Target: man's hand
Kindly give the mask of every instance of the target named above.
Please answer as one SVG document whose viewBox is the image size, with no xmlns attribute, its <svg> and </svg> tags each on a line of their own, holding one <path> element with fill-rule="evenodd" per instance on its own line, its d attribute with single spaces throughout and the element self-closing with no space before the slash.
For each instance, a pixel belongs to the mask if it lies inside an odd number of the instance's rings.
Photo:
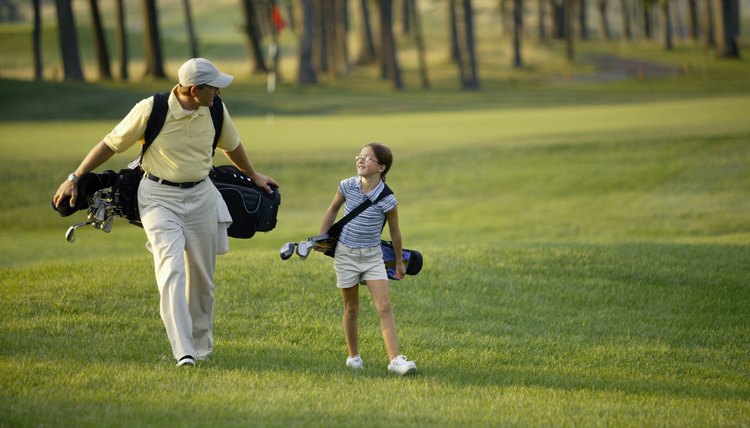
<svg viewBox="0 0 750 428">
<path fill-rule="evenodd" d="M 67 180 L 65 180 L 59 187 L 53 198 L 53 202 L 58 208 L 66 196 L 70 196 L 69 204 L 72 209 L 75 205 L 78 193 L 78 188 L 77 183 Z"/>
<path fill-rule="evenodd" d="M 268 193 L 273 193 L 273 189 L 269 186 L 272 184 L 279 188 L 279 186 L 276 181 L 272 178 L 259 173 L 252 174 L 250 177 L 254 183 L 258 186 L 262 188 Z"/>
</svg>

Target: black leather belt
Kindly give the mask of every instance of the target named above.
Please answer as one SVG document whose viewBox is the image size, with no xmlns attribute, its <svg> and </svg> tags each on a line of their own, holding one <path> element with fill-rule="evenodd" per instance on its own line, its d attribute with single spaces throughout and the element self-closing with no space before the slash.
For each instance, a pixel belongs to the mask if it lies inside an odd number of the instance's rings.
<svg viewBox="0 0 750 428">
<path fill-rule="evenodd" d="M 147 172 L 143 175 L 150 180 L 154 181 L 158 183 L 180 188 L 190 188 L 195 186 L 199 184 L 205 180 L 205 179 L 193 182 L 187 182 L 177 183 L 162 179 Z"/>
</svg>

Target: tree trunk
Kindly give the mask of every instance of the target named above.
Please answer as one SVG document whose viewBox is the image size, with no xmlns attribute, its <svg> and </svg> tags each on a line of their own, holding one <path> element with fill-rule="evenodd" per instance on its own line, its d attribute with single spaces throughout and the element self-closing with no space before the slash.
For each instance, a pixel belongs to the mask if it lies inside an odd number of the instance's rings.
<svg viewBox="0 0 750 428">
<path fill-rule="evenodd" d="M 666 50 L 670 51 L 674 49 L 673 42 L 673 29 L 671 17 L 671 13 L 670 0 L 660 0 L 661 14 L 661 24 L 664 37 L 664 46 Z"/>
<path fill-rule="evenodd" d="M 563 30 L 564 36 L 566 43 L 566 57 L 569 62 L 573 62 L 575 55 L 574 50 L 573 23 L 573 10 L 572 4 L 574 0 L 564 0 L 563 4 L 564 14 L 564 21 Z"/>
<path fill-rule="evenodd" d="M 421 23 L 421 19 L 416 0 L 409 0 L 409 13 L 411 16 L 412 28 L 415 35 L 415 40 L 418 52 L 421 82 L 424 89 L 430 89 L 430 84 L 428 74 L 426 58 L 426 51 Z"/>
<path fill-rule="evenodd" d="M 602 35 L 605 41 L 611 41 L 611 34 L 608 21 L 607 12 L 607 0 L 598 0 L 597 7 L 598 5 L 598 9 L 600 16 L 600 23 L 601 27 Z"/>
<path fill-rule="evenodd" d="M 334 44 L 337 67 L 336 71 L 338 76 L 343 76 L 349 73 L 351 69 L 351 66 L 349 60 L 349 52 L 347 40 L 348 18 L 348 10 L 346 7 L 347 2 L 343 1 L 334 1 L 334 14 L 335 46 Z"/>
<path fill-rule="evenodd" d="M 60 51 L 62 56 L 64 75 L 65 80 L 83 81 L 84 77 L 81 65 L 73 10 L 71 6 L 71 0 L 56 0 L 57 17 L 60 47 Z"/>
<path fill-rule="evenodd" d="M 565 29 L 565 4 L 566 4 L 564 0 L 550 0 L 551 12 L 552 34 L 552 38 L 558 40 L 564 40 L 565 38 L 564 27 Z"/>
<path fill-rule="evenodd" d="M 253 61 L 253 74 L 268 73 L 268 69 L 262 51 L 260 41 L 260 34 L 257 15 L 252 0 L 241 0 L 244 19 L 244 29 L 247 37 L 248 55 Z"/>
<path fill-rule="evenodd" d="M 688 4 L 688 15 L 689 34 L 692 41 L 698 41 L 700 37 L 700 26 L 699 22 L 698 1 L 696 0 L 687 0 Z"/>
<path fill-rule="evenodd" d="M 644 34 L 645 38 L 649 40 L 653 38 L 652 19 L 652 9 L 653 3 L 649 1 L 645 1 L 643 5 L 643 24 Z"/>
<path fill-rule="evenodd" d="M 479 89 L 478 70 L 474 35 L 473 12 L 472 0 L 459 0 L 457 26 L 458 32 L 460 64 L 462 64 L 461 71 L 461 83 L 463 89 Z"/>
<path fill-rule="evenodd" d="M 397 59 L 397 50 L 393 33 L 392 8 L 392 0 L 379 0 L 381 44 L 382 77 L 391 79 L 396 89 L 402 89 L 403 85 L 400 68 Z"/>
<path fill-rule="evenodd" d="M 41 26 L 42 28 L 40 0 L 33 0 L 32 3 L 34 15 L 33 20 L 32 42 L 33 46 L 34 74 L 34 79 L 38 81 L 43 80 L 42 46 L 41 41 Z"/>
<path fill-rule="evenodd" d="M 144 50 L 146 62 L 146 75 L 155 78 L 167 78 L 163 66 L 163 58 L 160 39 L 160 31 L 158 21 L 158 16 L 156 0 L 143 0 L 144 18 L 145 22 L 144 29 L 145 32 L 144 37 Z"/>
<path fill-rule="evenodd" d="M 705 8 L 704 19 L 704 38 L 706 46 L 711 47 L 716 47 L 715 30 L 715 22 L 713 2 L 712 0 L 705 0 L 704 3 Z"/>
<path fill-rule="evenodd" d="M 298 82 L 302 85 L 313 85 L 317 84 L 317 79 L 315 70 L 313 66 L 313 28 L 314 24 L 313 9 L 313 0 L 301 0 L 302 12 L 302 30 L 300 36 L 300 55 L 298 73 Z"/>
<path fill-rule="evenodd" d="M 514 0 L 513 3 L 513 68 L 522 68 L 521 47 L 521 43 L 523 20 L 523 0 Z"/>
<path fill-rule="evenodd" d="M 368 5 L 368 0 L 359 0 L 360 20 L 360 26 L 359 24 L 361 46 L 359 56 L 356 62 L 359 65 L 365 65 L 372 64 L 377 59 L 375 46 L 373 40 L 372 29 L 370 19 L 370 13 Z"/>
<path fill-rule="evenodd" d="M 540 42 L 546 42 L 548 37 L 546 30 L 547 27 L 546 22 L 546 0 L 538 0 L 538 34 Z"/>
<path fill-rule="evenodd" d="M 632 31 L 631 16 L 631 12 L 628 0 L 621 0 L 621 10 L 623 37 L 628 41 L 632 40 Z"/>
<path fill-rule="evenodd" d="M 716 0 L 716 24 L 717 46 L 716 55 L 725 58 L 739 58 L 740 54 L 738 41 L 739 29 L 739 0 Z"/>
<path fill-rule="evenodd" d="M 128 67 L 128 50 L 126 26 L 124 0 L 116 0 L 116 32 L 120 69 L 119 73 L 122 80 L 126 82 L 129 78 Z"/>
<path fill-rule="evenodd" d="M 97 61 L 100 78 L 106 80 L 112 80 L 112 76 L 109 56 L 103 29 L 97 0 L 89 0 L 92 18 L 92 22 L 93 38 Z"/>
<path fill-rule="evenodd" d="M 190 50 L 190 54 L 192 58 L 199 58 L 198 47 L 198 43 L 193 23 L 191 8 L 190 4 L 190 0 L 183 0 L 184 11 L 186 20 L 186 25 Z"/>
<path fill-rule="evenodd" d="M 461 66 L 460 61 L 458 34 L 458 29 L 456 11 L 456 0 L 448 0 L 448 10 L 449 14 L 448 21 L 449 38 L 450 42 L 449 44 L 450 48 L 449 57 L 452 63 L 459 63 L 459 67 Z"/>
<path fill-rule="evenodd" d="M 579 31 L 581 40 L 589 40 L 588 21 L 588 15 L 587 13 L 588 9 L 586 0 L 579 0 L 571 3 L 571 7 L 578 6 L 579 26 Z"/>
</svg>

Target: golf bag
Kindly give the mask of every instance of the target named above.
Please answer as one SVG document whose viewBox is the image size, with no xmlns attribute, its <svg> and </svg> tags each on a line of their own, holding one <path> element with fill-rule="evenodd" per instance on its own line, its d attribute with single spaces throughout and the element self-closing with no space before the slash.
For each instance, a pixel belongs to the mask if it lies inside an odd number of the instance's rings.
<svg viewBox="0 0 750 428">
<path fill-rule="evenodd" d="M 137 191 L 143 172 L 139 169 L 131 169 L 127 168 L 119 171 L 108 170 L 101 173 L 88 173 L 81 176 L 78 182 L 78 195 L 74 208 L 69 205 L 70 197 L 65 197 L 58 208 L 51 201 L 50 206 L 59 213 L 61 217 L 67 217 L 78 211 L 88 209 L 90 218 L 94 212 L 104 213 L 102 209 L 103 204 L 117 217 L 126 218 L 130 223 L 141 226 L 137 203 Z"/>
<path fill-rule="evenodd" d="M 213 168 L 209 175 L 214 184 L 221 194 L 229 210 L 233 221 L 228 230 L 228 236 L 236 238 L 251 238 L 258 231 L 267 232 L 272 230 L 276 227 L 278 208 L 281 202 L 281 198 L 278 188 L 272 185 L 273 193 L 268 193 L 263 189 L 257 186 L 237 168 L 231 165 L 224 165 Z"/>
<path fill-rule="evenodd" d="M 419 251 L 406 249 L 402 249 L 402 259 L 406 268 L 406 275 L 416 275 L 421 271 L 422 267 L 423 259 L 422 255 Z M 395 279 L 396 269 L 396 259 L 394 250 L 391 241 L 387 241 L 381 240 L 381 248 L 383 255 L 383 259 L 388 277 L 391 279 Z"/>
<path fill-rule="evenodd" d="M 367 198 L 364 202 L 351 211 L 343 218 L 331 226 L 326 234 L 311 237 L 307 240 L 312 242 L 312 249 L 319 251 L 330 257 L 335 257 L 335 251 L 339 237 L 345 224 L 367 209 L 369 206 L 378 202 L 387 196 L 393 194 L 392 190 L 385 184 L 384 188 L 374 202 Z M 401 279 L 396 277 L 396 260 L 395 253 L 391 241 L 381 240 L 381 249 L 388 278 L 395 280 Z M 406 275 L 417 275 L 421 270 L 423 261 L 422 254 L 415 250 L 404 249 L 402 251 L 402 259 L 406 268 Z"/>
</svg>

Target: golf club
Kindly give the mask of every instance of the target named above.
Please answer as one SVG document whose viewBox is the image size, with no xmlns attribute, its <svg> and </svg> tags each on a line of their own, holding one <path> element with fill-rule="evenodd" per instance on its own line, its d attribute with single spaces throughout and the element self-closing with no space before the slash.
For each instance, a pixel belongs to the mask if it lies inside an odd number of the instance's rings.
<svg viewBox="0 0 750 428">
<path fill-rule="evenodd" d="M 288 242 L 284 244 L 283 244 L 281 248 L 280 249 L 280 257 L 282 260 L 286 260 L 290 258 L 294 253 L 295 248 L 296 244 L 293 242 Z"/>
<path fill-rule="evenodd" d="M 75 242 L 75 232 L 78 227 L 89 225 L 93 225 L 95 223 L 93 222 L 83 222 L 70 226 L 65 235 L 67 241 L 71 243 Z"/>
<path fill-rule="evenodd" d="M 302 241 L 297 245 L 297 249 L 296 252 L 299 257 L 303 260 L 304 260 L 308 257 L 312 250 L 315 244 L 311 241 Z"/>
</svg>

